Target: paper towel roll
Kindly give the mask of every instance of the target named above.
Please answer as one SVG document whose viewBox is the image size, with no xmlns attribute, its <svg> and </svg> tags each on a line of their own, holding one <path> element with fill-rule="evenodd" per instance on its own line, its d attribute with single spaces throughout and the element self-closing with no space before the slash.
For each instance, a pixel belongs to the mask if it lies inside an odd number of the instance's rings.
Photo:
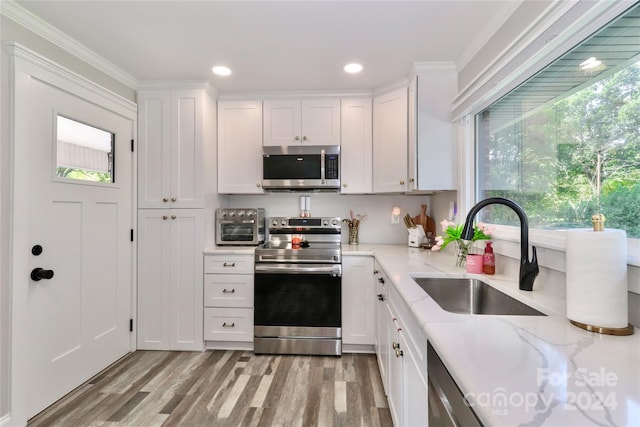
<svg viewBox="0 0 640 427">
<path fill-rule="evenodd" d="M 571 320 L 593 326 L 605 328 L 623 328 L 628 326 L 628 313 L 627 250 L 626 231 L 613 229 L 598 232 L 588 229 L 577 229 L 566 231 L 566 287 L 567 317 Z"/>
</svg>

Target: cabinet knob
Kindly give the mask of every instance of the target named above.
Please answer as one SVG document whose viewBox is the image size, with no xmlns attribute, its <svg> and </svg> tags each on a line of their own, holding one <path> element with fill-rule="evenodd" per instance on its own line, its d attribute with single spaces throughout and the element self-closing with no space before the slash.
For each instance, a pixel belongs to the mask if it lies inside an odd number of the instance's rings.
<svg viewBox="0 0 640 427">
<path fill-rule="evenodd" d="M 168 216 L 164 215 L 162 217 L 163 221 L 164 220 L 168 219 Z"/>
<path fill-rule="evenodd" d="M 177 199 L 174 197 L 172 197 L 171 200 L 171 202 L 176 202 Z"/>
<path fill-rule="evenodd" d="M 384 284 L 385 282 L 384 278 L 383 277 L 379 277 L 381 278 L 378 278 L 379 283 Z"/>
<path fill-rule="evenodd" d="M 161 200 L 165 203 L 168 202 L 168 198 L 164 198 Z"/>
<path fill-rule="evenodd" d="M 233 327 L 235 326 L 235 322 L 229 324 L 225 322 L 221 325 L 224 327 Z"/>
<path fill-rule="evenodd" d="M 398 349 L 396 349 L 395 353 L 397 358 L 402 357 L 403 355 L 403 351 Z"/>
<path fill-rule="evenodd" d="M 347 187 L 347 183 L 343 183 L 343 187 L 347 188 L 345 187 Z"/>
<path fill-rule="evenodd" d="M 414 178 L 410 178 L 409 181 L 411 183 L 415 182 L 415 179 Z"/>
<path fill-rule="evenodd" d="M 256 185 L 259 189 L 261 187 L 261 183 L 257 183 Z"/>
<path fill-rule="evenodd" d="M 299 136 L 295 136 L 294 140 L 297 141 L 301 140 L 300 139 L 300 137 Z"/>
<path fill-rule="evenodd" d="M 374 270 L 373 273 L 375 275 L 379 274 L 379 270 Z"/>
<path fill-rule="evenodd" d="M 377 294 L 377 299 L 380 301 L 384 301 L 385 299 L 383 294 Z"/>
<path fill-rule="evenodd" d="M 302 141 L 306 141 L 309 139 L 305 136 L 304 135 L 302 139 L 304 140 Z"/>
<path fill-rule="evenodd" d="M 401 180 L 400 183 L 400 185 L 405 185 L 405 181 L 403 180 Z"/>
<path fill-rule="evenodd" d="M 171 215 L 171 219 L 173 220 L 176 219 L 176 215 Z"/>
<path fill-rule="evenodd" d="M 399 349 L 400 347 L 399 343 L 395 342 L 392 343 L 392 348 L 395 350 Z"/>
</svg>

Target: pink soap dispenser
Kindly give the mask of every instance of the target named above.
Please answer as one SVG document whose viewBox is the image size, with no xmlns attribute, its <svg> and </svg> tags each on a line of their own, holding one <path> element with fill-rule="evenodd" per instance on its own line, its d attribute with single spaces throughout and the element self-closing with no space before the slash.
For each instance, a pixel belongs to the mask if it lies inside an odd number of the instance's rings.
<svg viewBox="0 0 640 427">
<path fill-rule="evenodd" d="M 488 241 L 486 244 L 485 249 L 483 256 L 483 272 L 486 274 L 491 275 L 495 274 L 495 255 L 492 246 L 492 242 Z"/>
</svg>

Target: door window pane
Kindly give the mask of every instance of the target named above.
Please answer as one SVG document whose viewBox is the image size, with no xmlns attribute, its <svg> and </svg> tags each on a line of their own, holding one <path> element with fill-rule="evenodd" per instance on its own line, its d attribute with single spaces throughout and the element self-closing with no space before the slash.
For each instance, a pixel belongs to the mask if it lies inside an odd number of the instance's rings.
<svg viewBox="0 0 640 427">
<path fill-rule="evenodd" d="M 80 122 L 58 115 L 57 120 L 57 176 L 63 178 L 106 183 L 115 183 L 114 168 L 114 144 L 115 138 L 114 134 Z"/>
</svg>

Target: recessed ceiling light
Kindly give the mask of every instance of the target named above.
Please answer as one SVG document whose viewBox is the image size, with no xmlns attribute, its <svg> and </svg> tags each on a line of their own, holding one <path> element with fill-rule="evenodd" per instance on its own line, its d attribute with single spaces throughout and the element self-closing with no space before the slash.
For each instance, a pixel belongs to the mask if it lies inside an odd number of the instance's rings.
<svg viewBox="0 0 640 427">
<path fill-rule="evenodd" d="M 351 63 L 344 66 L 344 71 L 351 74 L 358 73 L 362 71 L 363 67 L 361 64 L 355 63 Z"/>
<path fill-rule="evenodd" d="M 223 66 L 214 66 L 212 69 L 213 73 L 219 76 L 228 76 L 231 74 L 231 70 L 227 67 Z"/>
<path fill-rule="evenodd" d="M 579 65 L 580 69 L 585 70 L 595 68 L 602 64 L 602 62 L 594 57 L 590 57 Z"/>
</svg>

